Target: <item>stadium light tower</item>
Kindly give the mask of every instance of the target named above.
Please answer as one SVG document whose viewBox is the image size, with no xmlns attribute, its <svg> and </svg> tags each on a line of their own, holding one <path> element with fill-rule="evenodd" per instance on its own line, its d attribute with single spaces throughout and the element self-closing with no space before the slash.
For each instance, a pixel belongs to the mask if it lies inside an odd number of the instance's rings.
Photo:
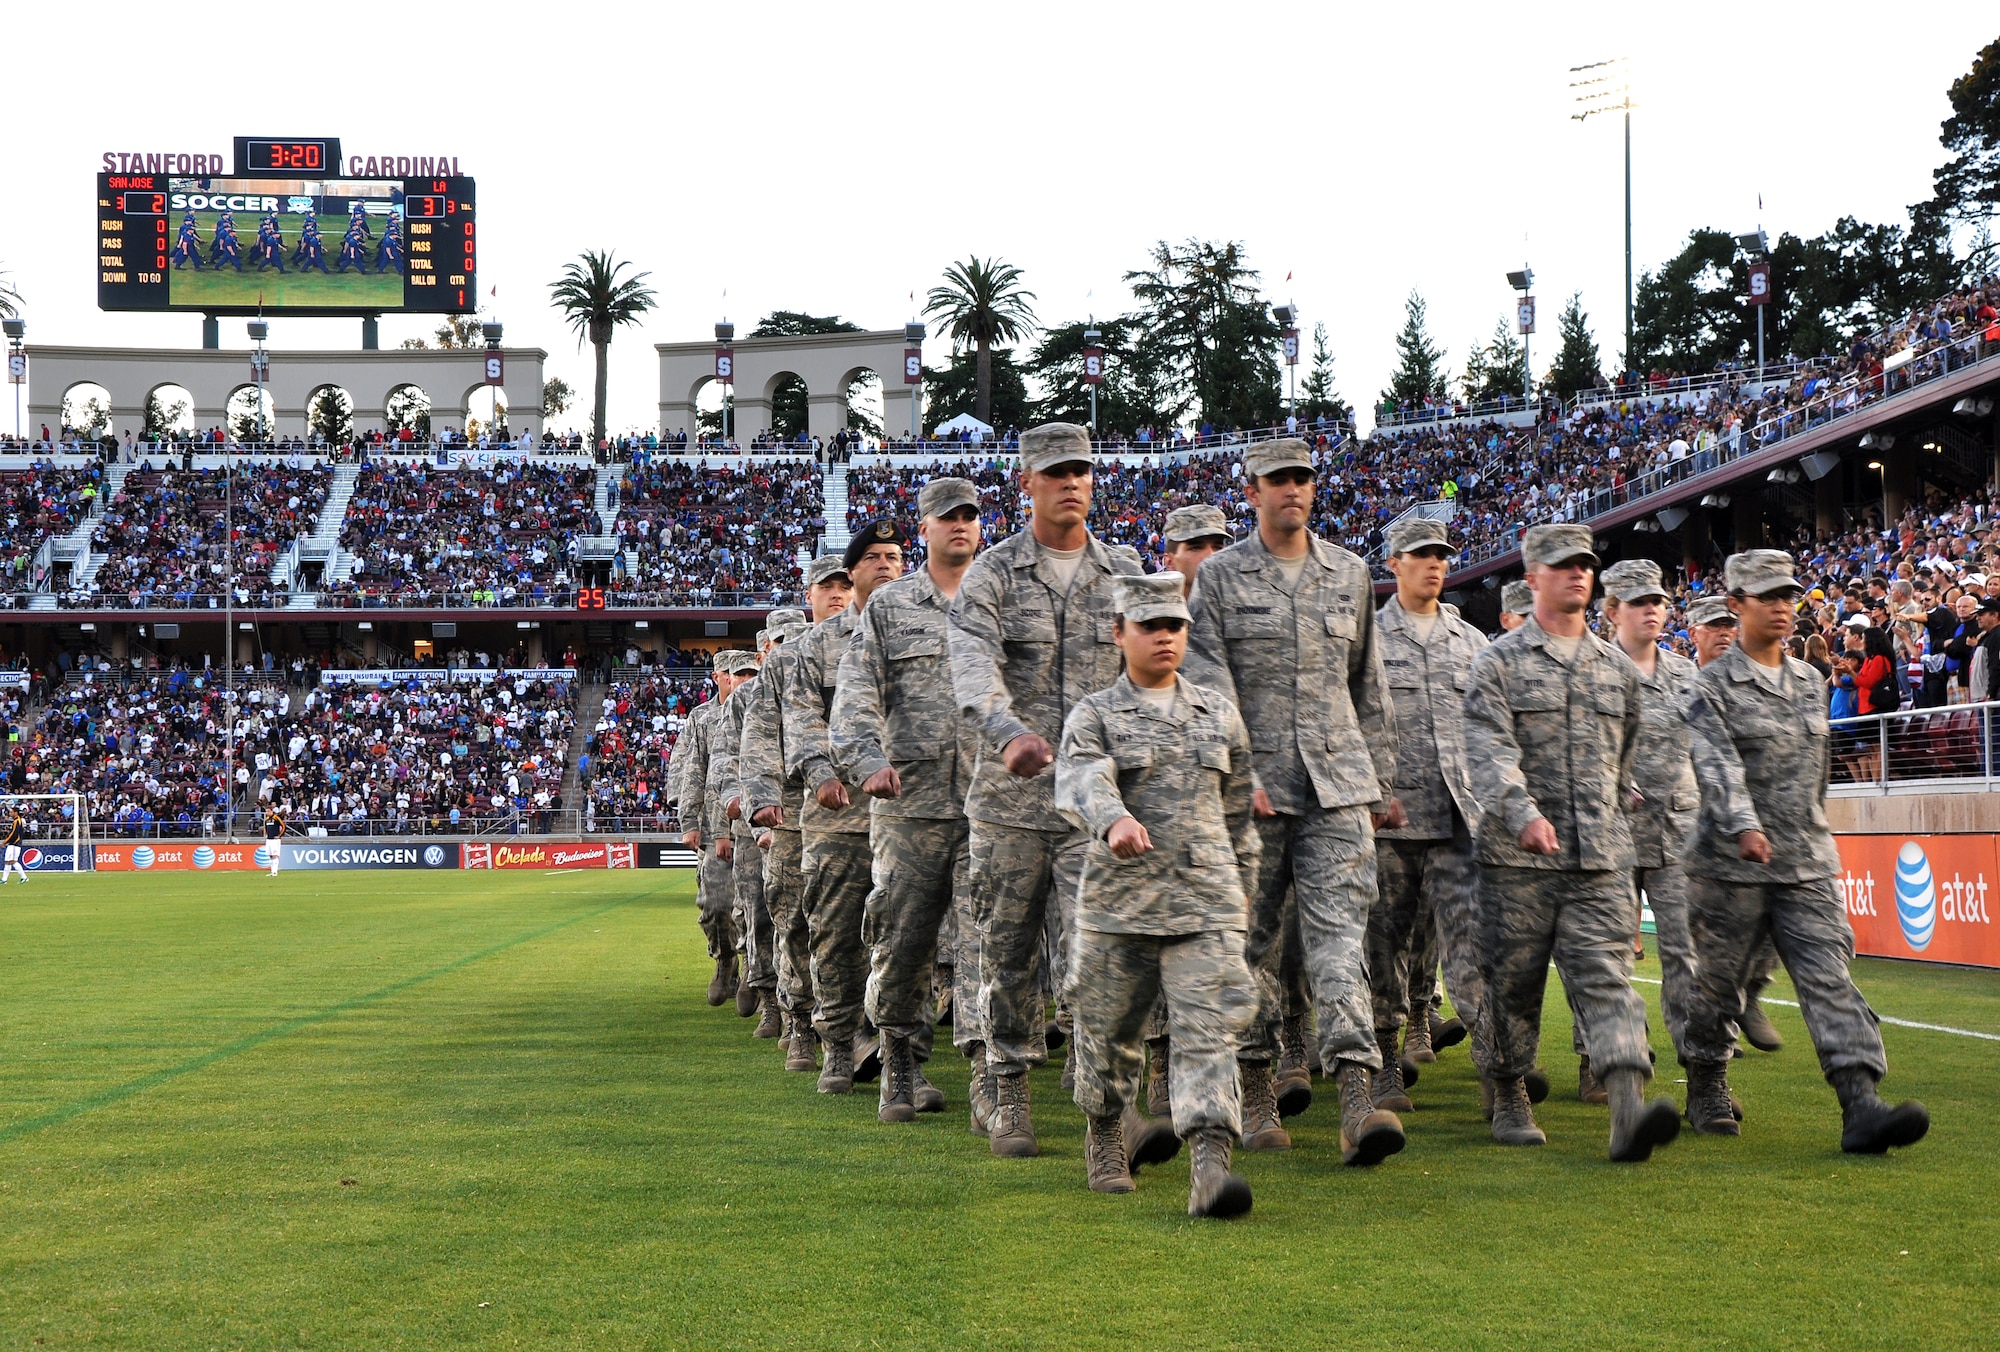
<svg viewBox="0 0 2000 1352">
<path fill-rule="evenodd" d="M 1530 358 L 1530 343 L 1534 328 L 1534 303 L 1531 293 L 1534 277 L 1532 269 L 1525 264 L 1522 270 L 1510 271 L 1506 274 L 1509 285 L 1520 293 L 1517 309 L 1518 327 L 1522 336 L 1524 380 L 1523 390 L 1524 404 L 1533 405 L 1532 365 Z"/>
<path fill-rule="evenodd" d="M 1097 389 L 1102 373 L 1102 333 L 1095 325 L 1093 316 L 1083 333 L 1084 351 L 1084 377 L 1089 388 L 1090 408 L 1090 424 L 1092 439 L 1096 439 L 1098 418 L 1097 401 Z"/>
<path fill-rule="evenodd" d="M 912 321 L 905 324 L 905 337 L 908 351 L 917 353 L 914 364 L 906 356 L 906 382 L 910 387 L 911 423 L 911 437 L 912 449 L 916 449 L 920 439 L 920 423 L 922 399 L 922 381 L 921 348 L 927 334 L 926 325 L 920 321 Z"/>
<path fill-rule="evenodd" d="M 500 349 L 504 326 L 498 320 L 488 320 L 482 324 L 482 332 L 488 353 L 496 352 Z M 492 401 L 488 432 L 490 438 L 497 442 L 499 385 L 489 383 Z"/>
<path fill-rule="evenodd" d="M 16 440 L 21 438 L 20 386 L 23 381 L 23 341 L 25 330 L 25 322 L 18 318 L 9 318 L 0 322 L 0 331 L 4 331 L 9 346 L 9 380 L 14 386 L 14 396 L 16 419 Z"/>
<path fill-rule="evenodd" d="M 1584 121 L 1593 115 L 1616 112 L 1623 115 L 1624 151 L 1624 249 L 1625 261 L 1624 312 L 1625 316 L 1623 361 L 1627 370 L 1631 370 L 1633 334 L 1632 189 L 1631 113 L 1635 106 L 1632 100 L 1628 58 L 1618 58 L 1569 68 L 1572 78 L 1569 86 L 1580 109 L 1572 114 L 1572 120 Z"/>
<path fill-rule="evenodd" d="M 1760 224 L 1755 231 L 1735 236 L 1736 243 L 1752 261 L 1750 295 L 1747 300 L 1757 314 L 1757 344 L 1758 380 L 1763 382 L 1765 367 L 1765 324 L 1764 313 L 1770 297 L 1769 286 L 1769 248 L 1768 239 Z"/>
<path fill-rule="evenodd" d="M 734 334 L 734 324 L 725 320 L 714 325 L 714 332 L 718 347 L 718 374 L 723 380 L 722 403 L 722 440 L 725 450 L 729 447 L 733 396 L 733 354 L 730 349 Z"/>
</svg>

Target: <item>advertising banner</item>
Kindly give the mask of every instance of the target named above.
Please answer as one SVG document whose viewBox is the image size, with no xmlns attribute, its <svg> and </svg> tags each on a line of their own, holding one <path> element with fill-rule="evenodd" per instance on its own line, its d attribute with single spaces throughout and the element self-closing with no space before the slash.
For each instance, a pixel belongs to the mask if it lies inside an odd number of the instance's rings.
<svg viewBox="0 0 2000 1352">
<path fill-rule="evenodd" d="M 269 857 L 262 841 L 251 841 L 234 844 L 155 841 L 98 843 L 90 848 L 98 871 L 156 871 L 179 870 L 226 871 L 268 868 Z M 44 855 L 59 847 L 39 847 Z M 56 866 L 44 861 L 39 867 L 46 869 Z"/>
<path fill-rule="evenodd" d="M 575 681 L 575 668 L 544 668 L 511 669 L 473 668 L 402 668 L 330 669 L 322 672 L 321 683 L 328 685 L 364 684 L 373 685 L 415 682 L 422 684 L 442 684 L 457 680 L 491 681 L 498 677 L 536 681 Z"/>
<path fill-rule="evenodd" d="M 464 869 L 554 869 L 630 867 L 630 863 L 615 865 L 611 862 L 613 846 L 603 842 L 567 842 L 557 843 L 538 841 L 525 843 L 501 842 L 468 842 L 462 848 L 461 864 Z"/>
<path fill-rule="evenodd" d="M 1934 836 L 1838 835 L 1843 871 L 1837 880 L 1855 936 L 1856 952 L 1868 955 L 2000 968 L 2000 940 L 1991 917 L 2000 907 L 2000 845 L 1991 834 Z"/>
<path fill-rule="evenodd" d="M 29 690 L 31 683 L 31 673 L 23 671 L 0 671 L 0 689 L 9 689 L 23 691 Z"/>
<path fill-rule="evenodd" d="M 639 842 L 636 846 L 637 855 L 636 866 L 642 868 L 697 868 L 699 861 L 696 852 L 676 842 Z"/>
<path fill-rule="evenodd" d="M 74 857 L 78 852 L 77 848 L 68 843 L 54 844 L 29 844 L 23 848 L 21 860 L 23 867 L 30 872 L 42 871 L 59 872 L 73 871 Z M 86 844 L 80 848 L 83 856 L 81 869 L 87 871 L 92 867 L 91 856 L 92 847 Z"/>
<path fill-rule="evenodd" d="M 455 869 L 459 867 L 461 846 L 458 842 L 442 843 L 363 843 L 345 844 L 321 840 L 283 841 L 282 869 Z"/>
</svg>

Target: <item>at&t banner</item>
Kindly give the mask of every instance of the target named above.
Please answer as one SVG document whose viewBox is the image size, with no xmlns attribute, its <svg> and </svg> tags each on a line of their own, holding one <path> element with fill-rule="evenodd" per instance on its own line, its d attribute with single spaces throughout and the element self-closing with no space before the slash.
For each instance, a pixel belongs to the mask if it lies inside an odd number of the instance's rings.
<svg viewBox="0 0 2000 1352">
<path fill-rule="evenodd" d="M 1859 954 L 2000 968 L 2000 940 L 1991 917 L 2000 909 L 2000 839 L 1989 834 L 1932 836 L 1842 835 L 1837 837 L 1843 867 L 1838 881 Z"/>
</svg>

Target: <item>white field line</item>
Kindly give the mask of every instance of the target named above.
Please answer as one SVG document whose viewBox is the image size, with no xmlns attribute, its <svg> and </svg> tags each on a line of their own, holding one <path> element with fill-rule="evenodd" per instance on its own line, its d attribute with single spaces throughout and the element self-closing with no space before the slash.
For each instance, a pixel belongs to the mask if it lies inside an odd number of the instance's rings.
<svg viewBox="0 0 2000 1352">
<path fill-rule="evenodd" d="M 2000 1042 L 2000 1035 L 1933 1024 L 1903 1020 L 1877 1014 L 1878 1022 L 1895 1026 L 1943 1033 L 1982 1040 Z M 1798 1003 L 1764 996 L 1762 1002 L 1793 1008 L 1799 1008 Z M 1661 985 L 1659 980 L 1634 976 L 1632 980 L 1646 984 Z"/>
</svg>

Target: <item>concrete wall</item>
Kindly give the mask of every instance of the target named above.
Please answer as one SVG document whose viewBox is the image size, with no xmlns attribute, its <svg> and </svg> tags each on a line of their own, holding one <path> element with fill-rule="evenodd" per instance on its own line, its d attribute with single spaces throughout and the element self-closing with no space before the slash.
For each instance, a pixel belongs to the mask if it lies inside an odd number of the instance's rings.
<svg viewBox="0 0 2000 1352">
<path fill-rule="evenodd" d="M 741 445 L 770 426 L 772 397 L 782 377 L 789 373 L 803 379 L 808 391 L 808 431 L 828 440 L 847 425 L 849 387 L 864 370 L 873 370 L 882 380 L 885 431 L 891 435 L 906 433 L 910 426 L 910 389 L 903 381 L 905 338 L 900 330 L 768 338 L 739 337 L 733 341 L 735 401 L 730 435 Z M 662 435 L 685 431 L 691 439 L 697 434 L 697 396 L 714 375 L 716 343 L 712 341 L 656 345 L 660 372 L 659 418 Z"/>
<path fill-rule="evenodd" d="M 393 349 L 377 351 L 269 351 L 269 372 L 264 387 L 275 408 L 276 436 L 305 435 L 308 398 L 322 386 L 339 386 L 354 400 L 353 423 L 359 433 L 384 428 L 386 399 L 398 386 L 416 385 L 431 397 L 433 426 L 463 429 L 469 416 L 487 420 L 490 396 L 484 378 L 484 349 L 437 351 Z M 192 396 L 195 427 L 222 426 L 228 401 L 236 391 L 253 383 L 249 351 L 239 351 L 29 346 L 28 407 L 22 430 L 32 438 L 43 424 L 59 430 L 64 396 L 75 386 L 89 381 L 109 391 L 114 434 L 142 431 L 148 396 L 162 385 L 180 385 Z M 505 381 L 502 390 L 511 432 L 540 434 L 543 371 L 547 353 L 539 349 L 503 348 Z"/>
<path fill-rule="evenodd" d="M 1835 833 L 1920 835 L 1927 834 L 2000 833 L 2000 792 L 1938 792 L 1856 793 L 1830 795 L 1826 806 L 1829 820 Z"/>
</svg>

